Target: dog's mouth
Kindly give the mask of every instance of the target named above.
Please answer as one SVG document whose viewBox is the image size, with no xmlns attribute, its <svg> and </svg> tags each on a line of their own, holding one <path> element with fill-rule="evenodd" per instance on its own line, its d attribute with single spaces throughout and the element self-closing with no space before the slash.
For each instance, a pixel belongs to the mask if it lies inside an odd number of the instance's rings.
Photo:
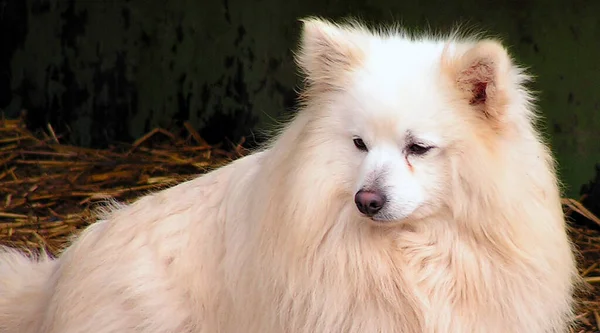
<svg viewBox="0 0 600 333">
<path fill-rule="evenodd" d="M 381 216 L 376 215 L 374 216 L 370 216 L 372 217 L 364 216 L 367 218 L 372 222 L 376 224 L 383 224 L 387 225 L 390 224 L 394 224 L 400 222 L 398 219 L 383 215 Z"/>
<path fill-rule="evenodd" d="M 373 217 L 368 218 L 372 221 L 376 223 L 388 223 L 396 221 L 393 219 L 383 217 L 371 216 Z"/>
<path fill-rule="evenodd" d="M 385 210 L 382 210 L 375 214 L 371 215 L 362 213 L 358 209 L 357 212 L 361 217 L 363 219 L 376 226 L 391 226 L 401 224 L 405 224 L 406 222 L 415 218 L 414 213 L 414 209 L 411 213 L 404 215 L 399 216 L 395 214 L 391 214 Z"/>
<path fill-rule="evenodd" d="M 381 225 L 379 226 L 385 225 L 396 224 L 402 221 L 402 220 L 390 215 L 383 212 L 373 215 L 367 215 L 360 212 L 358 212 L 361 218 L 365 220 L 374 225 Z"/>
</svg>

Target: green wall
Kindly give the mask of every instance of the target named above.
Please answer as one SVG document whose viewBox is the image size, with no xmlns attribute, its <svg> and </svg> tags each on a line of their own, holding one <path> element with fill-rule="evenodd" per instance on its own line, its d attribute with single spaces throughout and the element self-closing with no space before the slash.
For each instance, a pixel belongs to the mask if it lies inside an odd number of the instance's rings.
<svg viewBox="0 0 600 333">
<path fill-rule="evenodd" d="M 314 14 L 332 18 L 358 16 L 374 22 L 402 21 L 407 27 L 447 29 L 459 23 L 485 30 L 504 39 L 520 62 L 528 66 L 537 77 L 534 88 L 540 91 L 540 105 L 546 118 L 546 129 L 560 163 L 562 177 L 571 196 L 577 196 L 580 185 L 593 178 L 594 163 L 600 162 L 600 64 L 600 1 L 479 1 L 307 0 L 261 0 L 80 1 L 21 0 L 9 2 L 0 13 L 0 38 L 4 39 L 0 67 L 0 106 L 10 117 L 27 108 L 32 126 L 49 123 L 60 130 L 70 130 L 72 143 L 87 146 L 104 146 L 112 140 L 131 141 L 156 126 L 173 127 L 188 119 L 211 141 L 232 140 L 267 128 L 279 117 L 290 112 L 294 105 L 294 88 L 299 83 L 292 60 L 292 52 L 297 42 L 300 17 Z"/>
</svg>

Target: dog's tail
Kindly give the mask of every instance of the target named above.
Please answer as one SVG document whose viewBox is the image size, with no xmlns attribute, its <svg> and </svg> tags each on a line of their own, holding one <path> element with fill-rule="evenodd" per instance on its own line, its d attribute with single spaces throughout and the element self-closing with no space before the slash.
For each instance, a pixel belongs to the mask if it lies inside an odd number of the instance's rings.
<svg viewBox="0 0 600 333">
<path fill-rule="evenodd" d="M 0 246 L 0 333 L 35 332 L 45 304 L 47 290 L 46 285 L 49 281 L 50 276 L 54 270 L 55 261 L 44 255 L 34 260 L 15 250 Z"/>
</svg>

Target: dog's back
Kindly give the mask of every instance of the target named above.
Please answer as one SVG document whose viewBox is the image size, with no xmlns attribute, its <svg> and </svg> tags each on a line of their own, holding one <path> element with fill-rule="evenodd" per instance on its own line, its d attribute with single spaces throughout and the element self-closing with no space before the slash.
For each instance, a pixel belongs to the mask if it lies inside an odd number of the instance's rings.
<svg viewBox="0 0 600 333">
<path fill-rule="evenodd" d="M 130 205 L 111 208 L 103 219 L 87 227 L 55 261 L 45 258 L 33 260 L 15 250 L 7 249 L 0 251 L 0 333 L 62 333 L 151 332 L 218 332 L 226 299 L 222 294 L 220 262 L 223 256 L 222 234 L 225 227 L 223 214 L 227 214 L 228 192 L 248 192 L 232 189 L 257 166 L 256 154 L 238 160 L 210 173 L 160 192 L 143 197 Z"/>
<path fill-rule="evenodd" d="M 38 260 L 34 261 L 18 251 L 7 248 L 0 248 L 0 333 L 15 333 L 34 332 L 40 321 L 44 310 L 46 301 L 49 295 L 46 285 L 50 282 L 50 278 L 56 266 L 55 262 L 46 257 L 42 257 Z"/>
</svg>

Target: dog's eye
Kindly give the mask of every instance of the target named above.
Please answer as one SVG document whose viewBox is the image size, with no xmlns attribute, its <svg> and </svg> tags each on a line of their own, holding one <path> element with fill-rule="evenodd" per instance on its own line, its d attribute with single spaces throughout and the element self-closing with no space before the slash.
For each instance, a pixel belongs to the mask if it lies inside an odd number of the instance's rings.
<svg viewBox="0 0 600 333">
<path fill-rule="evenodd" d="M 429 147 L 418 144 L 410 144 L 408 148 L 408 152 L 413 155 L 423 155 L 427 153 L 432 147 Z"/>
<path fill-rule="evenodd" d="M 360 138 L 354 138 L 353 140 L 354 144 L 359 150 L 364 151 L 368 151 L 368 149 L 366 145 L 362 139 Z"/>
</svg>

